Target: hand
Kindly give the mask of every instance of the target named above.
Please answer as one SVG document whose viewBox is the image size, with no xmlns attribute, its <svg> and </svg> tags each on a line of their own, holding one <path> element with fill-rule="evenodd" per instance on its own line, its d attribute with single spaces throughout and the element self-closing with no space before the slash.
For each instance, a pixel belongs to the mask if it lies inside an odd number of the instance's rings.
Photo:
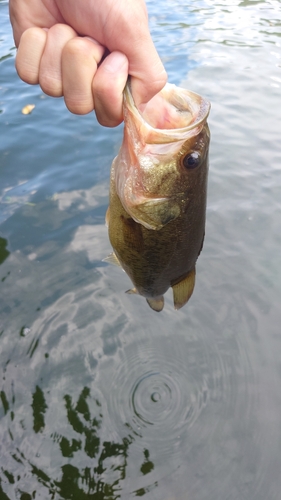
<svg viewBox="0 0 281 500">
<path fill-rule="evenodd" d="M 45 93 L 54 97 L 64 96 L 66 105 L 71 112 L 78 114 L 85 114 L 95 110 L 99 122 L 105 126 L 116 126 L 123 120 L 122 109 L 123 91 L 128 75 L 131 75 L 132 91 L 137 106 L 144 105 L 165 86 L 167 76 L 149 33 L 146 6 L 144 0 L 78 0 L 9 0 L 10 16 L 16 45 L 18 49 L 16 60 L 16 68 L 21 79 L 30 84 L 39 84 Z"/>
</svg>

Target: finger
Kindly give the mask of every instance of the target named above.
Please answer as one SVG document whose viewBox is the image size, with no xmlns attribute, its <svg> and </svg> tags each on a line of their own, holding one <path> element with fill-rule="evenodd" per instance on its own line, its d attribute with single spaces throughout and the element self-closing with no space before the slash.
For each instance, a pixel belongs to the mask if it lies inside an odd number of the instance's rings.
<svg viewBox="0 0 281 500">
<path fill-rule="evenodd" d="M 64 24 L 56 24 L 47 31 L 47 38 L 43 53 L 41 58 L 39 70 L 39 82 L 42 89 L 46 94 L 54 97 L 58 97 L 62 96 L 63 92 L 61 62 L 62 54 L 64 46 L 72 39 L 76 37 L 77 33 L 69 26 Z"/>
<path fill-rule="evenodd" d="M 131 45 L 125 44 L 119 40 L 119 45 L 118 49 L 127 56 L 129 63 L 129 69 L 128 71 L 131 76 L 131 82 L 132 94 L 136 105 L 138 108 L 141 104 L 145 104 L 161 90 L 167 81 L 167 75 L 162 62 L 158 54 L 148 31 L 141 33 L 139 37 L 135 37 L 134 41 Z"/>
<path fill-rule="evenodd" d="M 132 93 L 137 106 L 145 104 L 164 87 L 167 80 L 167 74 L 152 40 L 149 30 L 147 18 L 139 10 L 139 6 L 138 2 L 130 2 L 130 9 L 125 9 L 122 15 L 118 19 L 118 24 L 114 23 L 110 26 L 111 31 L 107 30 L 110 36 L 106 41 L 106 45 L 110 51 L 117 50 L 126 55 L 129 62 L 129 74 L 131 75 Z M 131 22 L 128 22 L 127 12 L 129 11 Z M 143 8 L 145 13 L 145 5 L 143 2 Z M 137 18 L 139 22 L 135 22 Z"/>
<path fill-rule="evenodd" d="M 39 71 L 40 63 L 44 50 L 47 38 L 47 32 L 40 28 L 29 28 L 22 34 L 17 52 L 15 65 L 20 78 L 28 84 L 39 84 Z"/>
<path fill-rule="evenodd" d="M 123 119 L 123 113 L 122 109 L 123 101 L 123 91 L 127 81 L 128 75 L 128 61 L 125 55 L 117 51 L 109 54 L 100 66 L 94 78 L 92 87 L 95 103 L 95 110 L 99 123 L 104 126 L 113 127 L 121 123 Z"/>
<path fill-rule="evenodd" d="M 105 48 L 93 40 L 87 37 L 76 37 L 67 43 L 63 50 L 62 59 L 62 68 L 63 94 L 67 108 L 73 113 L 80 114 L 85 114 L 91 112 L 94 108 L 94 98 L 92 92 L 92 81 L 97 70 L 97 66 L 101 60 L 105 50 Z"/>
<path fill-rule="evenodd" d="M 165 85 L 167 81 L 167 75 L 163 65 L 159 63 L 154 67 L 155 71 L 150 78 L 148 72 L 147 75 L 148 77 L 146 78 L 141 75 L 136 77 L 132 76 L 131 83 L 132 94 L 134 101 L 136 105 L 140 110 L 159 92 L 160 92 Z M 135 73 L 129 71 L 130 74 L 132 75 Z M 157 72 L 157 66 L 160 69 Z"/>
<path fill-rule="evenodd" d="M 142 45 L 143 51 L 141 52 L 147 54 L 147 57 L 139 58 L 139 54 L 135 53 L 129 61 L 129 73 L 131 76 L 131 83 L 132 93 L 136 106 L 139 107 L 147 103 L 155 95 L 162 90 L 167 81 L 167 74 L 161 60 L 151 39 L 147 39 Z"/>
</svg>

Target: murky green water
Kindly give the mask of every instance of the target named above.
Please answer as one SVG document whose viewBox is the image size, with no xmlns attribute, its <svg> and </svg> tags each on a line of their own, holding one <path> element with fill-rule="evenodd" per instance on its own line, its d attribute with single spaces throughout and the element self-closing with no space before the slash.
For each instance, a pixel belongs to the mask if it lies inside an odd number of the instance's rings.
<svg viewBox="0 0 281 500">
<path fill-rule="evenodd" d="M 14 70 L 14 51 L 7 13 L 7 1 L 0 1 L 0 335 L 1 365 L 0 444 L 0 500 L 22 499 L 125 500 L 142 496 L 147 500 L 280 500 L 281 483 L 280 468 L 281 452 L 281 250 L 281 1 L 195 0 L 148 1 L 153 38 L 169 73 L 169 80 L 204 95 L 213 103 L 209 122 L 212 134 L 206 240 L 197 267 L 197 287 L 188 305 L 175 313 L 169 293 L 163 313 L 153 313 L 143 299 L 123 293 L 131 286 L 126 274 L 100 260 L 110 252 L 104 218 L 108 200 L 109 168 L 121 141 L 122 127 L 111 131 L 98 126 L 93 115 L 76 117 L 67 112 L 62 101 L 45 97 L 38 87 L 30 87 L 19 81 Z M 36 104 L 31 115 L 23 116 L 20 109 L 27 104 Z"/>
</svg>

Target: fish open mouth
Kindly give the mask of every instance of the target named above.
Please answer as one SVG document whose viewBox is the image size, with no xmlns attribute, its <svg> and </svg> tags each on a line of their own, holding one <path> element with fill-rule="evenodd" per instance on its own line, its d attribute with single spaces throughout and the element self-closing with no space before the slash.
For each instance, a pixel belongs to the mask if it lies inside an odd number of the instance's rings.
<svg viewBox="0 0 281 500">
<path fill-rule="evenodd" d="M 172 93 L 168 101 L 161 93 L 156 95 L 146 104 L 141 106 L 140 113 L 145 121 L 154 128 L 163 130 L 169 130 L 177 128 L 182 128 L 191 124 L 194 118 L 184 99 L 175 98 Z"/>
<path fill-rule="evenodd" d="M 178 139 L 178 133 L 182 134 L 190 132 L 205 122 L 209 114 L 210 108 L 210 102 L 193 92 L 183 88 L 179 89 L 176 85 L 167 83 L 164 88 L 147 103 L 139 108 L 135 105 L 131 90 L 131 85 L 129 80 L 124 91 L 124 118 L 126 123 L 126 107 L 134 116 L 135 120 L 141 121 L 143 127 L 146 125 L 149 130 L 154 129 L 158 134 L 158 141 L 154 133 L 153 140 L 161 143 L 165 142 L 168 143 Z"/>
</svg>

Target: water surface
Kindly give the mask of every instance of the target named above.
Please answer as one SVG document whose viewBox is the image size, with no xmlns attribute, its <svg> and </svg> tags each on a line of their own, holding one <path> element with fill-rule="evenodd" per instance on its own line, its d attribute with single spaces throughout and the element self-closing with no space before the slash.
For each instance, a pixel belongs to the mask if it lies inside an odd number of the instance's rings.
<svg viewBox="0 0 281 500">
<path fill-rule="evenodd" d="M 8 3 L 0 1 L 0 347 L 1 371 L 0 438 L 0 497 L 6 500 L 22 499 L 125 500 L 141 496 L 148 500 L 279 500 L 281 486 L 280 469 L 281 447 L 281 331 L 281 249 L 281 153 L 280 130 L 281 74 L 281 5 L 280 1 L 197 0 L 186 2 L 175 0 L 148 1 L 152 35 L 169 75 L 169 81 L 198 92 L 213 103 L 209 123 L 212 134 L 206 235 L 204 249 L 198 261 L 196 290 L 187 306 L 175 313 L 169 292 L 164 309 L 159 315 L 149 309 L 144 299 L 123 293 L 131 286 L 127 275 L 101 261 L 111 251 L 104 222 L 108 200 L 109 168 L 122 140 L 122 126 L 110 131 L 98 125 L 93 114 L 81 118 L 70 114 L 62 101 L 45 97 L 38 86 L 30 87 L 19 80 L 14 69 L 15 51 L 8 19 Z M 27 104 L 36 104 L 33 113 L 24 117 L 20 110 Z"/>
</svg>

